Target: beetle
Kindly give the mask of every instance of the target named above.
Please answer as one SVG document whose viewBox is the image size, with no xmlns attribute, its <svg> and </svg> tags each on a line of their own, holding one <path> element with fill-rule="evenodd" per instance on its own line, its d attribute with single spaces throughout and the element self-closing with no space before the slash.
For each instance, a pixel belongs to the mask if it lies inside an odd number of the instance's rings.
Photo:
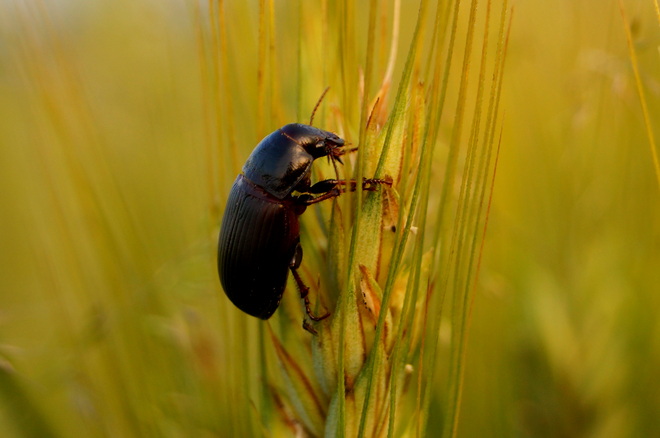
<svg viewBox="0 0 660 438">
<path fill-rule="evenodd" d="M 278 307 L 286 286 L 289 270 L 292 273 L 310 319 L 318 321 L 328 317 L 329 313 L 319 316 L 312 314 L 308 296 L 309 288 L 305 285 L 297 271 L 302 261 L 303 252 L 300 242 L 299 216 L 303 214 L 308 206 L 324 200 L 336 197 L 347 190 L 355 191 L 357 184 L 353 180 L 326 179 L 312 184 L 310 176 L 313 162 L 320 157 L 328 157 L 336 167 L 336 162 L 343 164 L 340 157 L 345 153 L 344 140 L 335 134 L 309 125 L 292 122 L 266 136 L 254 149 L 236 179 L 229 194 L 218 240 L 218 272 L 224 292 L 233 304 L 246 313 L 265 320 L 271 317 Z M 364 179 L 362 185 L 363 190 L 375 190 L 379 184 L 392 184 L 390 179 Z M 303 327 L 314 334 L 316 332 L 304 319 Z"/>
</svg>

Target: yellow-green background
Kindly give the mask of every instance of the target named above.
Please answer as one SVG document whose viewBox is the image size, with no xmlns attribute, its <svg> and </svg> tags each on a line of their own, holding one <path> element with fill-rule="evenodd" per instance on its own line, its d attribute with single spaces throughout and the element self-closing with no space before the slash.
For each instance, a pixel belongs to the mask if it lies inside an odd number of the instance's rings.
<svg viewBox="0 0 660 438">
<path fill-rule="evenodd" d="M 0 3 L 0 363 L 0 436 L 19 436 L 25 432 L 71 436 L 238 436 L 246 431 L 229 429 L 237 417 L 248 416 L 236 404 L 251 373 L 236 376 L 236 356 L 244 335 L 216 280 L 213 257 L 219 210 L 233 175 L 222 173 L 218 204 L 210 202 L 206 146 L 210 135 L 204 122 L 204 92 L 193 1 L 71 2 L 8 1 Z M 543 436 L 640 437 L 660 434 L 660 192 L 629 57 L 618 1 L 520 1 L 516 2 L 502 98 L 504 133 L 484 258 L 472 320 L 459 436 Z M 244 28 L 244 38 L 228 40 L 228 49 L 237 69 L 231 72 L 237 160 L 241 162 L 257 140 L 257 13 L 228 3 L 233 28 Z M 651 0 L 625 0 L 653 130 L 660 136 L 660 23 Z M 293 120 L 296 116 L 295 83 L 282 76 L 282 113 Z M 403 3 L 402 46 L 409 38 L 417 4 Z M 432 403 L 430 431 L 440 430 L 438 408 Z M 296 41 L 297 35 L 286 26 L 280 26 L 281 41 Z"/>
</svg>

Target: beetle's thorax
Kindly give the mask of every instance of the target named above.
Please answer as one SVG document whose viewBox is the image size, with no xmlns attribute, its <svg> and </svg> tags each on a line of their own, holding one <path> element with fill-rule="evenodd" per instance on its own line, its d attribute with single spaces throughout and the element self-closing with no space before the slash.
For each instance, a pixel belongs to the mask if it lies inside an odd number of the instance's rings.
<svg viewBox="0 0 660 438">
<path fill-rule="evenodd" d="M 270 134 L 261 141 L 249 157 L 243 168 L 243 173 L 247 179 L 260 186 L 277 198 L 282 199 L 289 195 L 303 179 L 309 175 L 313 161 L 318 158 L 331 154 L 334 149 L 343 145 L 343 140 L 334 134 L 311 126 L 300 124 L 289 124 Z"/>
<path fill-rule="evenodd" d="M 314 158 L 301 146 L 291 141 L 278 130 L 263 139 L 251 154 L 243 168 L 243 173 L 249 180 L 262 187 L 277 198 L 282 199 L 291 193 L 293 189 L 310 171 Z"/>
</svg>

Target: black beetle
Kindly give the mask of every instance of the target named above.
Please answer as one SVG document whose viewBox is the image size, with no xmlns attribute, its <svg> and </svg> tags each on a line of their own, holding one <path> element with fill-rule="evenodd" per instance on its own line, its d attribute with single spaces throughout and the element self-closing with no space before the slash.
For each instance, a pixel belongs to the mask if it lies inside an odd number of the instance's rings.
<svg viewBox="0 0 660 438">
<path fill-rule="evenodd" d="M 309 205 L 338 196 L 346 190 L 355 190 L 356 182 L 329 178 L 311 185 L 310 172 L 314 160 L 325 156 L 341 164 L 341 157 L 344 153 L 344 140 L 335 134 L 307 125 L 294 123 L 286 125 L 265 137 L 252 152 L 234 183 L 229 195 L 222 223 L 218 245 L 218 272 L 225 294 L 242 311 L 264 320 L 270 318 L 278 307 L 286 285 L 289 269 L 293 275 L 310 318 L 316 322 L 330 315 L 315 316 L 311 313 L 308 290 L 297 271 L 302 259 L 299 231 L 299 217 Z M 375 190 L 378 184 L 391 184 L 391 180 L 365 179 L 362 185 L 365 190 Z M 314 333 L 313 329 L 304 321 L 302 326 Z"/>
</svg>

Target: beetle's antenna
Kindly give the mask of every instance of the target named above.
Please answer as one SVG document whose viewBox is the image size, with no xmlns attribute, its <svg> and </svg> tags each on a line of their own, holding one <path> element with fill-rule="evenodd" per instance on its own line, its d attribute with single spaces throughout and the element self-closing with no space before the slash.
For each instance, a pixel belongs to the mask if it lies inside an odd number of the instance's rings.
<svg viewBox="0 0 660 438">
<path fill-rule="evenodd" d="M 328 92 L 330 88 L 328 85 L 322 93 L 313 110 L 310 119 L 309 125 L 312 126 L 315 113 L 322 101 L 327 92 Z"/>
<path fill-rule="evenodd" d="M 281 130 L 280 131 L 281 133 L 290 140 L 294 142 L 296 144 L 301 146 L 301 143 L 297 140 L 285 132 Z"/>
</svg>

